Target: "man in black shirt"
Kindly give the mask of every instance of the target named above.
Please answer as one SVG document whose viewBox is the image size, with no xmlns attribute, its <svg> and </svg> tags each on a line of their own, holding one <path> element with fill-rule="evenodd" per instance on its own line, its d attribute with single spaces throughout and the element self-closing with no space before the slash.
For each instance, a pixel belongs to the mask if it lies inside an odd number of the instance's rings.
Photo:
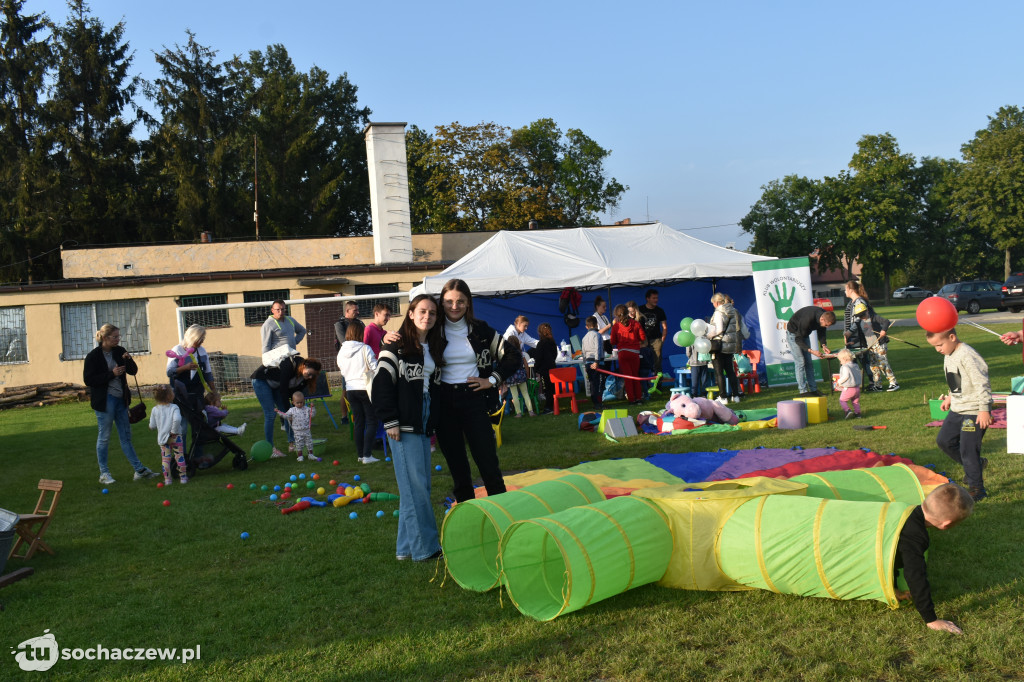
<svg viewBox="0 0 1024 682">
<path fill-rule="evenodd" d="M 835 313 L 816 306 L 807 306 L 797 311 L 787 323 L 787 339 L 793 358 L 797 383 L 801 397 L 818 396 L 814 367 L 810 356 L 820 357 L 830 352 L 826 344 L 826 331 L 836 320 Z M 824 352 L 811 350 L 809 336 L 816 331 L 818 331 L 820 344 Z"/>
<path fill-rule="evenodd" d="M 899 534 L 895 559 L 895 569 L 902 568 L 909 591 L 894 590 L 896 598 L 901 600 L 912 599 L 916 608 L 930 629 L 946 631 L 955 634 L 963 634 L 962 630 L 950 621 L 938 619 L 935 613 L 927 573 L 925 554 L 930 542 L 927 527 L 943 530 L 950 529 L 973 512 L 974 501 L 967 490 L 951 482 L 939 486 L 928 495 L 923 504 L 914 508 Z"/>
<path fill-rule="evenodd" d="M 648 343 L 655 353 L 657 360 L 655 372 L 661 371 L 662 363 L 662 345 L 667 332 L 667 316 L 664 310 L 657 305 L 659 297 L 658 290 L 650 289 L 645 292 L 645 303 L 641 310 L 643 317 L 642 324 Z"/>
</svg>

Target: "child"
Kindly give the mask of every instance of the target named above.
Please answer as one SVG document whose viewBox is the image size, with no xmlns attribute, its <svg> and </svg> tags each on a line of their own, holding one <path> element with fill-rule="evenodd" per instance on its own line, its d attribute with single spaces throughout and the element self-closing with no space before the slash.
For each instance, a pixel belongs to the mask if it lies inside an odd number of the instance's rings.
<svg viewBox="0 0 1024 682">
<path fill-rule="evenodd" d="M 983 481 L 983 470 L 988 460 L 980 456 L 982 440 L 986 429 L 992 424 L 991 411 L 992 401 L 987 364 L 973 348 L 959 340 L 956 328 L 941 332 L 927 332 L 926 339 L 944 357 L 944 371 L 951 394 L 942 398 L 941 410 L 950 412 L 944 420 L 936 441 L 939 448 L 951 458 L 963 466 L 965 481 L 972 498 L 977 502 L 987 496 Z"/>
<path fill-rule="evenodd" d="M 861 392 L 862 375 L 860 369 L 854 361 L 854 355 L 847 349 L 843 349 L 836 354 L 841 364 L 838 385 L 842 390 L 839 401 L 845 415 L 845 419 L 854 418 L 859 418 L 861 414 L 859 397 Z M 852 402 L 853 408 L 852 413 L 847 402 Z"/>
<path fill-rule="evenodd" d="M 523 366 L 505 381 L 505 385 L 516 413 L 515 418 L 522 418 L 522 409 L 520 402 L 520 396 L 530 417 L 536 416 L 532 402 L 529 395 L 527 384 L 527 356 L 523 354 Z M 517 336 L 513 335 L 505 338 L 506 344 L 517 349 L 521 349 L 521 343 Z"/>
<path fill-rule="evenodd" d="M 206 406 L 204 407 L 209 425 L 214 427 L 219 433 L 227 435 L 243 435 L 246 428 L 246 422 L 239 427 L 235 427 L 221 424 L 221 420 L 227 416 L 229 411 L 221 407 L 221 395 L 213 390 L 205 395 Z"/>
<path fill-rule="evenodd" d="M 292 397 L 292 407 L 286 412 L 282 412 L 275 407 L 275 411 L 281 418 L 289 421 L 294 435 L 298 462 L 304 461 L 303 450 L 310 461 L 320 462 L 322 460 L 314 455 L 311 431 L 312 419 L 315 415 L 315 407 L 311 405 L 305 406 L 305 395 L 300 391 L 296 391 Z"/>
<path fill-rule="evenodd" d="M 883 371 L 889 383 L 888 392 L 896 391 L 900 388 L 896 380 L 887 358 L 887 346 L 888 342 L 887 331 L 892 322 L 872 311 L 865 302 L 855 304 L 853 311 L 868 349 L 868 359 L 872 377 L 872 383 L 867 390 L 874 392 L 883 390 L 881 380 Z"/>
<path fill-rule="evenodd" d="M 712 361 L 711 353 L 699 353 L 693 346 L 689 346 L 686 350 L 689 361 L 690 373 L 690 378 L 691 398 L 701 397 L 705 397 L 705 389 L 707 381 L 708 371 L 708 363 Z"/>
<path fill-rule="evenodd" d="M 154 390 L 154 398 L 157 403 L 150 415 L 149 429 L 158 431 L 158 444 L 160 445 L 164 485 L 172 484 L 171 469 L 172 454 L 177 463 L 180 483 L 184 484 L 188 483 L 187 469 L 183 451 L 181 415 L 178 406 L 173 404 L 174 393 L 169 385 L 161 385 Z"/>
<path fill-rule="evenodd" d="M 598 324 L 596 316 L 591 316 L 586 319 L 585 324 L 587 331 L 581 342 L 582 354 L 586 364 L 587 378 L 591 400 L 596 411 L 602 410 L 603 402 L 603 383 L 600 379 L 602 375 L 597 371 L 604 358 L 603 338 L 597 330 Z"/>
<path fill-rule="evenodd" d="M 925 554 L 930 542 L 927 527 L 943 530 L 951 528 L 970 515 L 973 511 L 974 499 L 965 489 L 951 482 L 936 487 L 925 499 L 923 504 L 914 508 L 899 534 L 895 559 L 895 569 L 902 568 L 909 591 L 895 590 L 895 596 L 900 600 L 911 599 L 929 628 L 935 630 L 942 630 L 955 634 L 963 634 L 962 630 L 950 621 L 937 619 L 931 597 Z"/>
<path fill-rule="evenodd" d="M 534 354 L 534 374 L 542 383 L 545 400 L 544 414 L 553 414 L 553 400 L 554 388 L 550 378 L 549 371 L 556 367 L 557 349 L 550 324 L 546 323 L 541 323 L 538 328 L 539 339 Z"/>
</svg>

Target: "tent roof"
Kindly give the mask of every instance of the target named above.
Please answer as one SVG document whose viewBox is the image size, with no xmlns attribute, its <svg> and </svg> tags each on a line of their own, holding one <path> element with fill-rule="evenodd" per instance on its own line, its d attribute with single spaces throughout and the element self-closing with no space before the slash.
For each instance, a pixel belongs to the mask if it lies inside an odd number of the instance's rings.
<svg viewBox="0 0 1024 682">
<path fill-rule="evenodd" d="M 413 293 L 439 294 L 445 282 L 454 277 L 465 280 L 475 295 L 498 295 L 533 291 L 556 290 L 571 286 L 581 290 L 622 285 L 640 285 L 690 279 L 751 276 L 753 261 L 774 259 L 724 248 L 689 236 L 659 223 L 597 228 L 574 228 L 520 232 L 501 231 L 437 275 L 428 278 Z"/>
</svg>

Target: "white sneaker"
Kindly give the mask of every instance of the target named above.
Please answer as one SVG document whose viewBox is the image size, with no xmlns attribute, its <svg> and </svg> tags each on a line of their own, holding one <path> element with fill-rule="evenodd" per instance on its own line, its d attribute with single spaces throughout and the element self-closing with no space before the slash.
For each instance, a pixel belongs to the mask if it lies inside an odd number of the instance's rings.
<svg viewBox="0 0 1024 682">
<path fill-rule="evenodd" d="M 728 398 L 719 397 L 714 399 L 715 401 L 716 402 L 722 405 L 728 405 Z"/>
<path fill-rule="evenodd" d="M 380 461 L 378 458 L 371 456 L 361 458 L 361 463 L 366 464 L 370 464 L 375 463 Z"/>
<path fill-rule="evenodd" d="M 739 403 L 740 401 L 740 397 L 738 396 L 733 396 L 729 399 L 731 403 Z"/>
<path fill-rule="evenodd" d="M 304 457 L 301 455 L 300 454 L 297 458 L 298 463 L 299 462 L 303 462 L 304 461 Z"/>
<path fill-rule="evenodd" d="M 116 482 L 112 477 L 110 473 L 103 473 L 99 478 L 99 483 L 107 485 L 112 484 Z"/>
<path fill-rule="evenodd" d="M 237 435 L 240 435 L 239 436 L 244 434 L 247 425 L 248 424 L 244 423 L 239 427 L 238 426 Z"/>
<path fill-rule="evenodd" d="M 145 479 L 150 478 L 158 477 L 158 474 L 146 467 L 141 470 L 135 472 L 133 480 L 137 481 Z"/>
</svg>

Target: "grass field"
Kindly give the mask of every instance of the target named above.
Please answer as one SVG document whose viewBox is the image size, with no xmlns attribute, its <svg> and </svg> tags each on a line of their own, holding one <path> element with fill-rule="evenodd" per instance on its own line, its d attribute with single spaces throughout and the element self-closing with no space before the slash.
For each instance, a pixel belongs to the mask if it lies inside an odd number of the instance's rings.
<svg viewBox="0 0 1024 682">
<path fill-rule="evenodd" d="M 314 467 L 276 459 L 237 473 L 227 460 L 183 486 L 157 490 L 155 480 L 135 483 L 117 444 L 111 444 L 110 467 L 117 481 L 104 496 L 97 481 L 94 413 L 84 403 L 0 412 L 0 507 L 25 512 L 33 508 L 39 478 L 62 478 L 66 488 L 47 538 L 57 555 L 36 554 L 34 576 L 1 590 L 0 643 L 9 650 L 49 629 L 60 648 L 200 647 L 200 659 L 193 662 L 60 660 L 46 674 L 46 679 L 161 680 L 196 679 L 290 680 L 497 679 L 631 680 L 636 679 L 1020 679 L 1024 674 L 1024 624 L 1021 571 L 1024 560 L 1024 480 L 1021 455 L 1006 455 L 1005 431 L 991 430 L 985 439 L 987 498 L 971 518 L 950 532 L 933 531 L 929 567 L 938 614 L 963 626 L 963 638 L 927 630 L 912 606 L 891 611 L 878 602 L 840 602 L 756 592 L 734 593 L 688 592 L 647 585 L 545 624 L 522 616 L 504 594 L 467 592 L 441 576 L 436 565 L 394 561 L 395 501 L 357 509 L 360 518 L 350 521 L 347 510 L 319 509 L 284 516 L 249 484 L 283 484 L 291 473 L 318 471 L 325 479 L 351 480 L 357 472 L 376 490 L 397 492 L 389 464 L 357 465 L 348 431 L 334 431 L 325 415 L 318 416 L 314 436 L 329 438 L 326 462 Z M 863 447 L 904 456 L 961 478 L 963 472 L 936 449 L 924 399 L 945 391 L 939 354 L 894 343 L 889 356 L 903 390 L 862 397 L 866 423 L 888 425 L 888 430 L 863 432 L 838 419 L 799 431 L 772 430 L 671 437 L 641 436 L 616 445 L 595 434 L 578 432 L 573 415 L 505 420 L 500 456 L 506 472 L 572 466 L 584 460 L 730 448 L 812 446 Z M 992 336 L 966 328 L 964 337 L 988 359 L 994 390 L 1008 390 L 1010 377 L 1022 374 L 1020 347 L 1009 349 Z M 247 449 L 262 433 L 259 405 L 251 398 L 229 402 L 231 424 L 251 424 L 240 442 Z M 156 469 L 158 454 L 153 433 L 139 423 L 134 430 L 135 445 L 146 463 Z M 742 407 L 769 407 L 795 393 L 779 387 L 752 396 Z M 451 479 L 442 471 L 433 476 L 439 521 Z M 0 679 L 31 679 L 8 654 L 0 663 Z M 910 328 L 900 335 L 925 345 L 920 330 Z M 840 415 L 835 396 L 829 401 L 833 417 Z M 8 572 L 26 563 L 11 559 Z"/>
</svg>

